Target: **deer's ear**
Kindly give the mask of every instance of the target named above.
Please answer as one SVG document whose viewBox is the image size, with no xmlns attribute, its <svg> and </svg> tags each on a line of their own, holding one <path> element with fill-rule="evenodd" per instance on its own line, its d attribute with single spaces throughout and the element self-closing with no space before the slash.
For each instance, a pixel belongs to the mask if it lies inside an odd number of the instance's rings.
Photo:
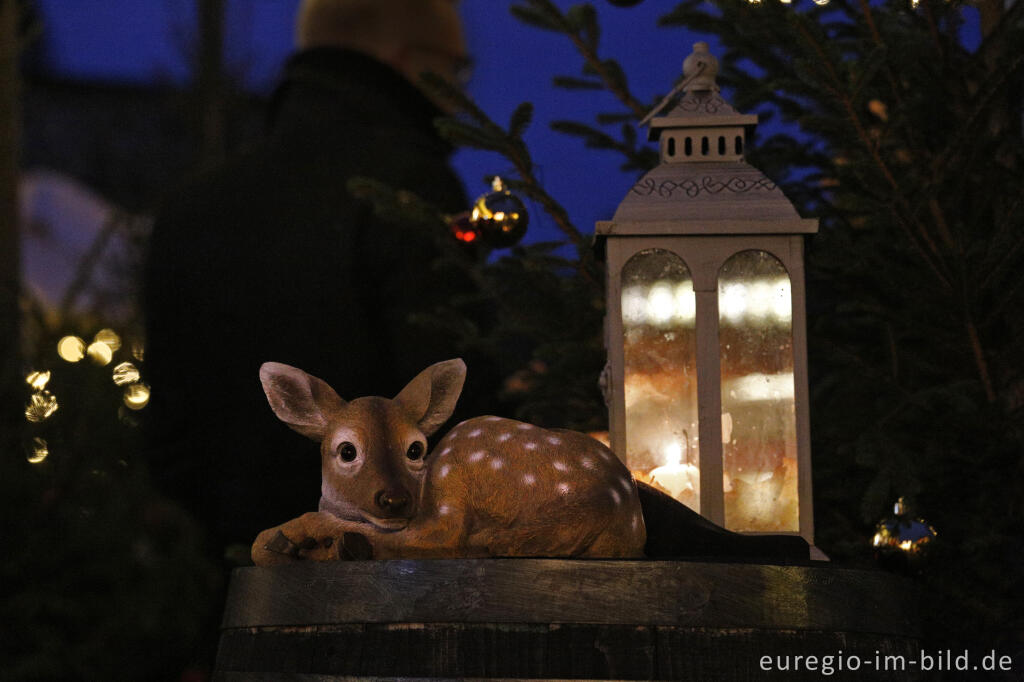
<svg viewBox="0 0 1024 682">
<path fill-rule="evenodd" d="M 317 441 L 322 440 L 326 432 L 328 420 L 327 415 L 345 404 L 332 388 L 323 381 L 296 368 L 281 363 L 267 362 L 262 365 L 259 373 L 261 382 L 271 407 L 278 418 L 300 434 Z"/>
<path fill-rule="evenodd" d="M 416 422 L 420 430 L 429 437 L 446 421 L 451 417 L 464 383 L 466 372 L 466 365 L 460 358 L 433 364 L 418 375 L 394 398 Z"/>
</svg>

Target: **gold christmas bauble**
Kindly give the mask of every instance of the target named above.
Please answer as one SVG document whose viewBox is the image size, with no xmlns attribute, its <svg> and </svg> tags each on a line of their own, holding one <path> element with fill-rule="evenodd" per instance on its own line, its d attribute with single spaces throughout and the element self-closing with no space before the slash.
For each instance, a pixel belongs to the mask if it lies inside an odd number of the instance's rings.
<svg viewBox="0 0 1024 682">
<path fill-rule="evenodd" d="M 470 220 L 486 243 L 495 248 L 508 248 L 519 242 L 526 232 L 528 221 L 528 217 L 525 205 L 520 199 L 505 188 L 500 178 L 495 177 L 492 186 L 492 192 L 479 197 L 474 204 L 470 216 Z"/>
</svg>

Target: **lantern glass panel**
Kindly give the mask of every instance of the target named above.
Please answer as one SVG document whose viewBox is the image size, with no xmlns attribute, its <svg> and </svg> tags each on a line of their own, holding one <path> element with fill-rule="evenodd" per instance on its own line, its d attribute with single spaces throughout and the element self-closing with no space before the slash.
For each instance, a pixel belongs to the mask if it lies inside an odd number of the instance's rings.
<svg viewBox="0 0 1024 682">
<path fill-rule="evenodd" d="M 695 298 L 690 270 L 679 256 L 663 249 L 648 249 L 635 254 L 622 268 L 621 301 L 624 354 L 625 432 L 627 465 L 638 479 L 652 484 L 699 512 L 699 472 L 695 313 Z"/>
<path fill-rule="evenodd" d="M 754 532 L 792 532 L 799 531 L 791 280 L 783 264 L 769 252 L 752 250 L 733 255 L 719 270 L 719 335 L 721 370 L 722 421 L 725 526 L 731 530 Z"/>
</svg>

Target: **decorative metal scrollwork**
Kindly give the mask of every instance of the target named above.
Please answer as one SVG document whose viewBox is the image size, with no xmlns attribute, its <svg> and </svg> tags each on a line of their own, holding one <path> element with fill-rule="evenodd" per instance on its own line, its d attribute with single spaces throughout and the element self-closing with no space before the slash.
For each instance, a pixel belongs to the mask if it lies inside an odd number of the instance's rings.
<svg viewBox="0 0 1024 682">
<path fill-rule="evenodd" d="M 691 93 L 680 100 L 676 109 L 690 113 L 699 113 L 716 114 L 721 111 L 730 112 L 734 111 L 733 107 L 717 93 L 701 94 Z"/>
<path fill-rule="evenodd" d="M 764 175 L 752 180 L 739 177 L 732 177 L 724 180 L 719 178 L 705 176 L 699 180 L 692 178 L 684 178 L 677 180 L 667 180 L 657 181 L 653 178 L 647 177 L 643 178 L 630 189 L 632 193 L 641 196 L 649 196 L 655 194 L 665 198 L 669 198 L 681 189 L 688 197 L 695 198 L 702 193 L 717 194 L 725 190 L 737 194 L 753 191 L 774 191 L 778 186 Z"/>
</svg>

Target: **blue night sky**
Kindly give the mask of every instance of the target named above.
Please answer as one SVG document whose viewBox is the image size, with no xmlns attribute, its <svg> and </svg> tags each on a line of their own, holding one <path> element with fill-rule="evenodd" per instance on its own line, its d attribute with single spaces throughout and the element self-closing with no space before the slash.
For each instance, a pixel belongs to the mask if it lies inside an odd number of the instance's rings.
<svg viewBox="0 0 1024 682">
<path fill-rule="evenodd" d="M 526 137 L 547 191 L 566 206 L 578 228 L 589 234 L 596 220 L 609 219 L 637 176 L 618 171 L 621 158 L 616 154 L 585 149 L 578 140 L 554 133 L 547 127 L 553 120 L 570 119 L 592 122 L 597 111 L 619 111 L 621 107 L 605 92 L 557 90 L 551 83 L 552 75 L 579 75 L 581 60 L 565 37 L 519 24 L 509 13 L 510 0 L 463 0 L 461 7 L 476 68 L 470 90 L 477 102 L 498 122 L 504 124 L 519 101 L 530 100 L 536 105 L 535 119 Z M 195 0 L 37 0 L 44 21 L 45 51 L 53 71 L 73 78 L 136 82 L 183 82 L 187 73 L 188 40 L 195 24 Z M 601 56 L 619 59 L 628 75 L 633 93 L 645 102 L 670 90 L 681 69 L 681 63 L 696 40 L 707 40 L 718 54 L 714 38 L 679 29 L 658 28 L 656 20 L 676 6 L 675 0 L 647 0 L 632 8 L 619 8 L 604 0 L 594 0 L 602 29 Z M 293 16 L 299 0 L 228 0 L 227 55 L 230 71 L 252 91 L 267 92 L 272 87 L 279 67 L 291 49 Z M 461 150 L 453 160 L 471 198 L 488 190 L 482 177 L 510 171 L 509 165 L 498 156 L 473 150 Z M 561 239 L 551 220 L 536 207 L 531 207 L 531 225 L 525 242 Z M 964 40 L 969 46 L 977 43 L 975 18 L 969 13 Z M 558 5 L 566 9 L 575 2 L 556 0 Z M 772 122 L 770 132 L 777 132 L 779 124 Z"/>
<path fill-rule="evenodd" d="M 518 102 L 528 100 L 536 104 L 535 118 L 527 137 L 541 178 L 550 193 L 566 206 L 580 230 L 590 233 L 596 220 L 609 219 L 636 176 L 619 172 L 619 155 L 585 149 L 578 140 L 550 132 L 548 122 L 566 118 L 591 121 L 598 111 L 620 109 L 610 95 L 601 92 L 556 90 L 551 84 L 552 75 L 578 75 L 581 61 L 565 37 L 521 25 L 509 15 L 510 0 L 463 0 L 462 10 L 476 67 L 470 89 L 477 102 L 498 122 L 505 123 Z M 45 52 L 50 68 L 60 75 L 87 80 L 134 82 L 183 82 L 187 75 L 188 40 L 195 23 L 194 0 L 37 0 L 44 25 Z M 674 0 L 649 0 L 627 10 L 600 0 L 593 3 L 600 15 L 603 56 L 619 58 L 629 76 L 632 89 L 641 100 L 649 100 L 670 89 L 693 42 L 708 37 L 656 26 L 657 19 L 675 6 Z M 278 69 L 292 47 L 292 18 L 299 0 L 228 0 L 227 56 L 231 71 L 253 91 L 270 90 Z M 463 149 L 454 160 L 471 198 L 487 190 L 482 176 L 511 170 L 499 156 Z M 534 207 L 527 242 L 561 238 L 551 221 Z M 564 8 L 574 3 L 562 0 L 557 3 Z"/>
<path fill-rule="evenodd" d="M 560 90 L 551 85 L 552 75 L 579 75 L 581 60 L 565 37 L 524 26 L 510 16 L 511 0 L 463 0 L 461 7 L 476 68 L 470 90 L 477 102 L 498 122 L 504 124 L 519 101 L 530 100 L 536 105 L 535 118 L 526 138 L 547 191 L 566 206 L 576 225 L 586 234 L 593 230 L 594 221 L 609 219 L 637 176 L 618 171 L 621 158 L 616 154 L 585 149 L 578 140 L 551 132 L 547 126 L 553 120 L 572 119 L 591 122 L 599 111 L 619 111 L 621 107 L 605 92 Z M 44 22 L 45 51 L 54 72 L 73 78 L 134 82 L 185 81 L 188 46 L 195 21 L 195 0 L 36 0 Z M 632 8 L 619 8 L 604 0 L 593 0 L 602 28 L 601 55 L 621 61 L 636 97 L 647 102 L 668 91 L 681 71 L 681 63 L 695 41 L 705 39 L 718 54 L 715 38 L 676 28 L 659 28 L 656 20 L 676 6 L 676 0 L 647 0 Z M 272 88 L 278 69 L 291 49 L 293 16 L 299 0 L 228 0 L 227 55 L 230 71 L 252 91 L 267 92 Z M 462 149 L 453 160 L 471 198 L 486 191 L 483 176 L 510 171 L 508 164 L 494 154 Z M 552 222 L 534 206 L 526 242 L 561 239 Z M 978 44 L 976 13 L 967 12 L 964 40 L 970 47 Z M 555 0 L 564 10 L 576 2 Z M 768 132 L 778 132 L 779 124 L 773 122 Z"/>
</svg>

